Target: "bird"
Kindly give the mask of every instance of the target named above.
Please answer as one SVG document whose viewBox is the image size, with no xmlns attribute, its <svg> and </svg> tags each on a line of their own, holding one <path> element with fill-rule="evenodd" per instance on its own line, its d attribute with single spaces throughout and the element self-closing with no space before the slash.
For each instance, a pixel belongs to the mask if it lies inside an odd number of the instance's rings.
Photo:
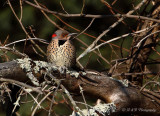
<svg viewBox="0 0 160 116">
<path fill-rule="evenodd" d="M 52 39 L 47 48 L 47 58 L 48 62 L 49 62 L 58 67 L 73 68 L 76 64 L 76 50 L 72 40 L 73 40 L 73 37 L 77 34 L 75 33 L 69 33 L 68 31 L 64 30 L 58 30 L 53 34 L 52 35 Z"/>
</svg>

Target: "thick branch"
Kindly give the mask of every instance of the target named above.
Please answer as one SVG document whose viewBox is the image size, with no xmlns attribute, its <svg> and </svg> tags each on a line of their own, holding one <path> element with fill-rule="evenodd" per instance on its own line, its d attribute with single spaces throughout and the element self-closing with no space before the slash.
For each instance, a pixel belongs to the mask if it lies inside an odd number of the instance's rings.
<svg viewBox="0 0 160 116">
<path fill-rule="evenodd" d="M 19 81 L 25 82 L 29 80 L 26 76 L 26 71 L 29 70 L 25 68 L 25 66 L 32 67 L 32 69 L 36 69 L 37 72 L 42 72 L 42 70 L 46 69 L 47 65 L 46 64 L 48 64 L 48 69 L 52 69 L 53 75 L 58 78 L 63 78 L 62 84 L 70 91 L 74 92 L 75 93 L 79 93 L 79 86 L 80 84 L 84 91 L 85 95 L 90 95 L 95 97 L 101 99 L 107 103 L 113 103 L 116 105 L 117 111 L 118 113 L 122 112 L 124 113 L 128 111 L 122 111 L 123 108 L 141 108 L 141 110 L 138 110 L 131 113 L 146 113 L 146 115 L 156 115 L 160 114 L 160 107 L 156 107 L 160 105 L 160 98 L 157 98 L 157 96 L 149 94 L 143 93 L 145 92 L 141 92 L 137 89 L 130 85 L 128 87 L 122 83 L 122 82 L 112 78 L 100 73 L 93 71 L 86 71 L 86 74 L 82 73 L 83 72 L 69 71 L 67 70 L 65 74 L 61 74 L 58 68 L 53 67 L 53 70 L 48 63 L 42 62 L 43 61 L 35 61 L 37 62 L 31 61 L 28 65 L 27 62 L 26 62 L 22 71 L 20 62 L 14 61 L 2 63 L 0 65 L 0 77 L 3 78 L 8 78 L 13 79 Z M 38 62 L 40 63 L 38 64 L 43 64 L 45 63 L 45 66 L 41 65 L 42 66 L 38 65 L 39 69 L 38 70 L 34 67 L 37 67 Z M 156 101 L 153 102 L 152 99 L 153 99 L 156 98 Z M 36 77 L 36 73 L 33 73 L 35 77 Z M 152 110 L 147 112 L 146 110 Z M 32 71 L 36 71 L 34 70 L 32 70 Z M 144 110 L 146 111 L 141 111 Z"/>
</svg>

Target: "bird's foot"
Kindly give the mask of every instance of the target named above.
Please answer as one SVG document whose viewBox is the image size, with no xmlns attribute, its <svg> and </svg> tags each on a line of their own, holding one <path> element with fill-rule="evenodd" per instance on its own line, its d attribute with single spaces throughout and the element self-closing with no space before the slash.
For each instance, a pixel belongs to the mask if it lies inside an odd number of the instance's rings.
<svg viewBox="0 0 160 116">
<path fill-rule="evenodd" d="M 66 72 L 67 68 L 63 66 L 64 67 L 59 67 L 59 70 L 61 74 L 67 73 Z"/>
</svg>

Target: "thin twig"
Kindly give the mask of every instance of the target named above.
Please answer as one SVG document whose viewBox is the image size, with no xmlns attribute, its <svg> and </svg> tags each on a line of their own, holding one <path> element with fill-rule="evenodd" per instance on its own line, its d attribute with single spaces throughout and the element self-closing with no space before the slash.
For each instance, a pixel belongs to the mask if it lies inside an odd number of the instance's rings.
<svg viewBox="0 0 160 116">
<path fill-rule="evenodd" d="M 1 45 L 3 46 L 8 42 L 9 36 L 10 35 L 8 35 L 5 40 L 3 44 Z"/>
<path fill-rule="evenodd" d="M 106 62 L 108 64 L 111 66 L 110 62 L 101 55 L 95 51 L 93 51 L 93 52 Z M 77 38 L 76 40 L 77 40 L 85 46 L 88 47 L 88 45 L 84 42 L 81 40 Z M 83 49 L 83 48 L 82 47 L 82 49 Z M 78 60 L 78 62 L 79 62 L 79 61 Z"/>
<path fill-rule="evenodd" d="M 97 43 L 102 37 L 112 29 L 118 25 L 119 23 L 125 19 L 125 17 L 120 18 L 117 22 L 116 22 L 112 25 L 110 27 L 97 37 L 97 38 L 84 52 L 76 59 L 79 60 L 83 57 L 88 54 L 88 53 Z M 135 9 L 132 10 L 127 13 L 127 15 L 130 15 L 131 14 L 142 6 L 147 0 L 144 0 L 136 6 Z"/>
<path fill-rule="evenodd" d="M 83 15 L 83 13 L 85 5 L 85 0 L 83 0 L 83 5 L 81 11 L 81 15 Z"/>
<path fill-rule="evenodd" d="M 14 113 L 17 106 L 20 106 L 20 104 L 19 104 L 21 96 L 23 92 L 23 90 L 21 90 L 21 91 L 15 103 L 14 102 L 14 107 L 12 111 L 12 113 Z"/>
<path fill-rule="evenodd" d="M 156 19 L 143 16 L 131 15 L 134 11 L 140 8 L 147 0 L 143 0 L 140 4 L 136 5 L 138 6 L 134 8 L 136 9 L 131 10 L 129 14 L 129 12 L 126 14 L 122 14 L 108 15 L 99 15 L 85 14 L 81 15 L 83 14 L 67 14 L 61 13 L 54 11 L 49 10 L 34 4 L 28 1 L 25 1 L 26 3 L 34 7 L 49 13 L 54 14 L 65 17 L 78 17 L 93 18 L 103 18 L 114 17 L 131 18 L 140 19 L 153 21 L 159 23 L 160 23 L 160 20 Z"/>
<path fill-rule="evenodd" d="M 55 23 L 57 22 L 55 22 L 47 16 L 47 15 L 42 9 L 41 11 L 43 14 L 48 20 L 49 21 L 58 28 L 62 30 L 64 29 L 62 28 L 57 24 Z M 37 6 L 41 7 L 39 3 L 35 0 L 34 1 L 37 5 Z"/>
<path fill-rule="evenodd" d="M 30 92 L 26 91 L 33 99 L 34 101 L 37 105 L 37 107 L 42 108 L 44 107 L 40 106 L 39 102 L 38 104 L 38 99 L 35 98 Z"/>
<path fill-rule="evenodd" d="M 52 101 L 50 105 L 50 107 L 48 115 L 49 116 L 51 115 L 51 111 L 53 106 L 54 97 L 56 96 L 59 86 L 60 88 L 61 81 L 57 86 L 55 91 L 53 92 Z"/>
<path fill-rule="evenodd" d="M 30 38 L 32 38 L 30 36 L 24 27 L 22 23 L 19 19 L 14 10 L 10 2 L 10 0 L 7 0 L 10 7 L 14 15 L 18 21 L 26 35 Z"/>
<path fill-rule="evenodd" d="M 111 48 L 113 52 L 111 53 L 114 53 L 119 59 L 120 57 L 119 56 L 114 49 L 110 43 L 109 45 Z M 98 47 L 98 49 L 99 49 L 99 48 Z M 112 54 L 112 56 L 113 56 L 113 55 Z M 112 59 L 112 58 L 111 57 L 111 59 Z"/>
<path fill-rule="evenodd" d="M 8 82 L 12 84 L 14 84 L 14 83 L 23 87 L 25 87 L 31 89 L 33 91 L 37 92 L 38 93 L 42 93 L 42 91 L 35 87 L 33 87 L 24 83 L 14 80 L 10 79 L 0 78 L 0 81 L 3 82 Z"/>
<path fill-rule="evenodd" d="M 87 103 L 85 97 L 84 96 L 83 89 L 79 84 L 80 92 L 82 95 L 83 100 L 85 104 L 87 111 L 88 111 L 88 115 L 90 116 L 90 114 L 88 106 L 86 105 Z"/>
<path fill-rule="evenodd" d="M 63 23 L 69 27 L 79 32 L 81 31 L 73 27 L 67 23 L 59 17 L 57 15 L 53 14 L 56 18 L 57 18 Z M 96 38 L 96 37 L 87 33 L 82 33 L 92 38 Z M 54 22 L 45 14 L 46 17 L 51 23 L 56 24 L 55 22 Z M 61 28 L 57 25 L 55 25 L 56 27 L 63 30 L 63 28 Z M 111 43 L 109 43 L 116 47 L 118 47 L 118 46 Z M 129 51 L 127 49 L 123 48 L 124 50 Z M 103 40 L 99 40 L 103 42 L 105 41 Z"/>
<path fill-rule="evenodd" d="M 62 3 L 61 0 L 60 0 L 60 4 L 63 10 L 66 14 L 70 14 L 68 13 L 67 12 L 64 8 Z"/>
<path fill-rule="evenodd" d="M 22 4 L 22 0 L 20 0 L 20 16 L 19 20 L 21 21 L 22 20 L 23 12 Z"/>
<path fill-rule="evenodd" d="M 144 40 L 153 35 L 160 32 L 160 30 L 157 31 L 152 33 L 146 36 L 137 43 L 138 44 L 133 47 L 138 47 L 139 49 L 139 47 Z"/>
<path fill-rule="evenodd" d="M 91 108 L 92 108 L 94 107 L 90 105 L 82 102 L 76 101 L 74 101 L 78 104 L 81 104 L 86 105 Z"/>
<path fill-rule="evenodd" d="M 53 92 L 49 92 L 48 94 L 44 96 L 35 108 L 32 113 L 31 116 L 35 116 L 34 115 L 36 111 L 39 107 L 40 104 Z"/>
<path fill-rule="evenodd" d="M 75 38 L 82 34 L 91 26 L 95 19 L 96 18 L 93 18 L 87 27 L 75 37 Z"/>
<path fill-rule="evenodd" d="M 142 32 L 147 31 L 150 29 L 151 29 L 156 26 L 158 26 L 158 24 L 156 24 L 152 26 L 138 31 L 131 33 L 125 34 L 120 36 L 107 41 L 103 43 L 98 45 L 92 49 L 88 51 L 88 53 L 94 51 L 96 49 L 97 49 L 102 46 L 109 43 L 117 40 L 128 36 L 130 35 L 134 35 Z"/>
<path fill-rule="evenodd" d="M 118 14 L 119 11 L 112 7 L 107 1 L 103 0 L 101 0 L 102 3 L 107 6 L 111 13 L 114 15 L 117 14 L 114 12 L 117 12 Z M 126 23 L 124 22 L 126 21 L 122 21 L 123 24 L 131 30 L 132 30 L 133 33 L 135 31 Z M 116 17 L 118 19 L 121 17 Z"/>
<path fill-rule="evenodd" d="M 46 44 L 50 44 L 44 39 L 38 38 L 28 38 L 27 40 L 32 40 L 36 40 Z M 26 41 L 26 40 L 27 39 L 20 39 L 22 40 L 18 40 L 5 45 L 3 46 L 7 47 L 14 44 L 21 42 Z"/>
<path fill-rule="evenodd" d="M 41 107 L 38 102 L 39 101 L 37 101 L 39 97 L 41 94 L 39 94 L 35 97 L 32 97 L 32 94 L 31 97 L 33 98 L 34 102 L 31 108 L 31 112 L 32 111 L 35 105 L 36 102 L 37 106 L 38 104 L 40 108 Z M 44 88 L 43 86 L 41 90 L 44 92 L 46 90 L 44 89 L 48 87 L 48 85 L 45 85 Z"/>
<path fill-rule="evenodd" d="M 96 51 L 92 51 L 103 60 L 108 64 L 110 65 L 108 66 L 112 66 L 110 62 L 99 53 Z M 86 48 L 80 47 L 84 50 Z M 79 61 L 78 60 L 78 62 L 79 62 Z"/>
<path fill-rule="evenodd" d="M 122 76 L 126 76 L 139 75 L 149 75 L 147 74 L 157 75 L 157 73 L 151 72 L 142 72 L 138 73 L 123 73 L 113 74 L 112 77 Z"/>
<path fill-rule="evenodd" d="M 24 27 L 21 21 L 16 14 L 10 2 L 10 0 L 7 0 L 10 7 L 12 11 L 19 23 L 22 28 L 23 32 L 24 31 L 28 38 L 32 38 L 30 36 Z M 39 49 L 42 54 L 43 52 L 43 55 L 47 55 L 46 54 L 33 40 L 31 40 L 32 44 L 34 45 Z"/>
<path fill-rule="evenodd" d="M 14 49 L 4 46 L 0 46 L 0 49 L 12 52 L 12 53 L 22 57 L 27 57 L 29 56 L 24 53 L 19 52 L 18 50 Z"/>
<path fill-rule="evenodd" d="M 160 82 L 152 81 L 148 81 L 150 82 L 144 83 L 146 84 L 142 86 L 144 87 L 141 87 L 140 91 L 141 91 L 149 84 L 153 83 L 160 86 Z"/>
<path fill-rule="evenodd" d="M 61 84 L 60 85 L 60 86 L 62 89 L 66 94 L 70 100 L 74 108 L 75 109 L 83 116 L 85 115 L 81 112 L 81 111 L 79 107 L 78 107 L 70 94 L 66 88 Z M 58 84 L 59 84 L 59 80 L 56 80 L 54 76 L 50 73 L 47 75 L 49 76 Z"/>
</svg>

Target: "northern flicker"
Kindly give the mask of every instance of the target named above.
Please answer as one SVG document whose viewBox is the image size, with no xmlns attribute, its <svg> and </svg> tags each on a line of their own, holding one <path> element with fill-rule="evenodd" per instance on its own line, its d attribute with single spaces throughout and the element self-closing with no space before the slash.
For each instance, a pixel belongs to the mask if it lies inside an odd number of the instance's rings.
<svg viewBox="0 0 160 116">
<path fill-rule="evenodd" d="M 62 30 L 58 30 L 52 35 L 52 39 L 47 48 L 47 56 L 48 62 L 52 63 L 56 66 L 61 67 L 71 68 L 75 66 L 76 62 L 76 51 L 72 41 L 72 36 L 76 34 L 74 33 L 69 33 L 68 31 Z"/>
</svg>

